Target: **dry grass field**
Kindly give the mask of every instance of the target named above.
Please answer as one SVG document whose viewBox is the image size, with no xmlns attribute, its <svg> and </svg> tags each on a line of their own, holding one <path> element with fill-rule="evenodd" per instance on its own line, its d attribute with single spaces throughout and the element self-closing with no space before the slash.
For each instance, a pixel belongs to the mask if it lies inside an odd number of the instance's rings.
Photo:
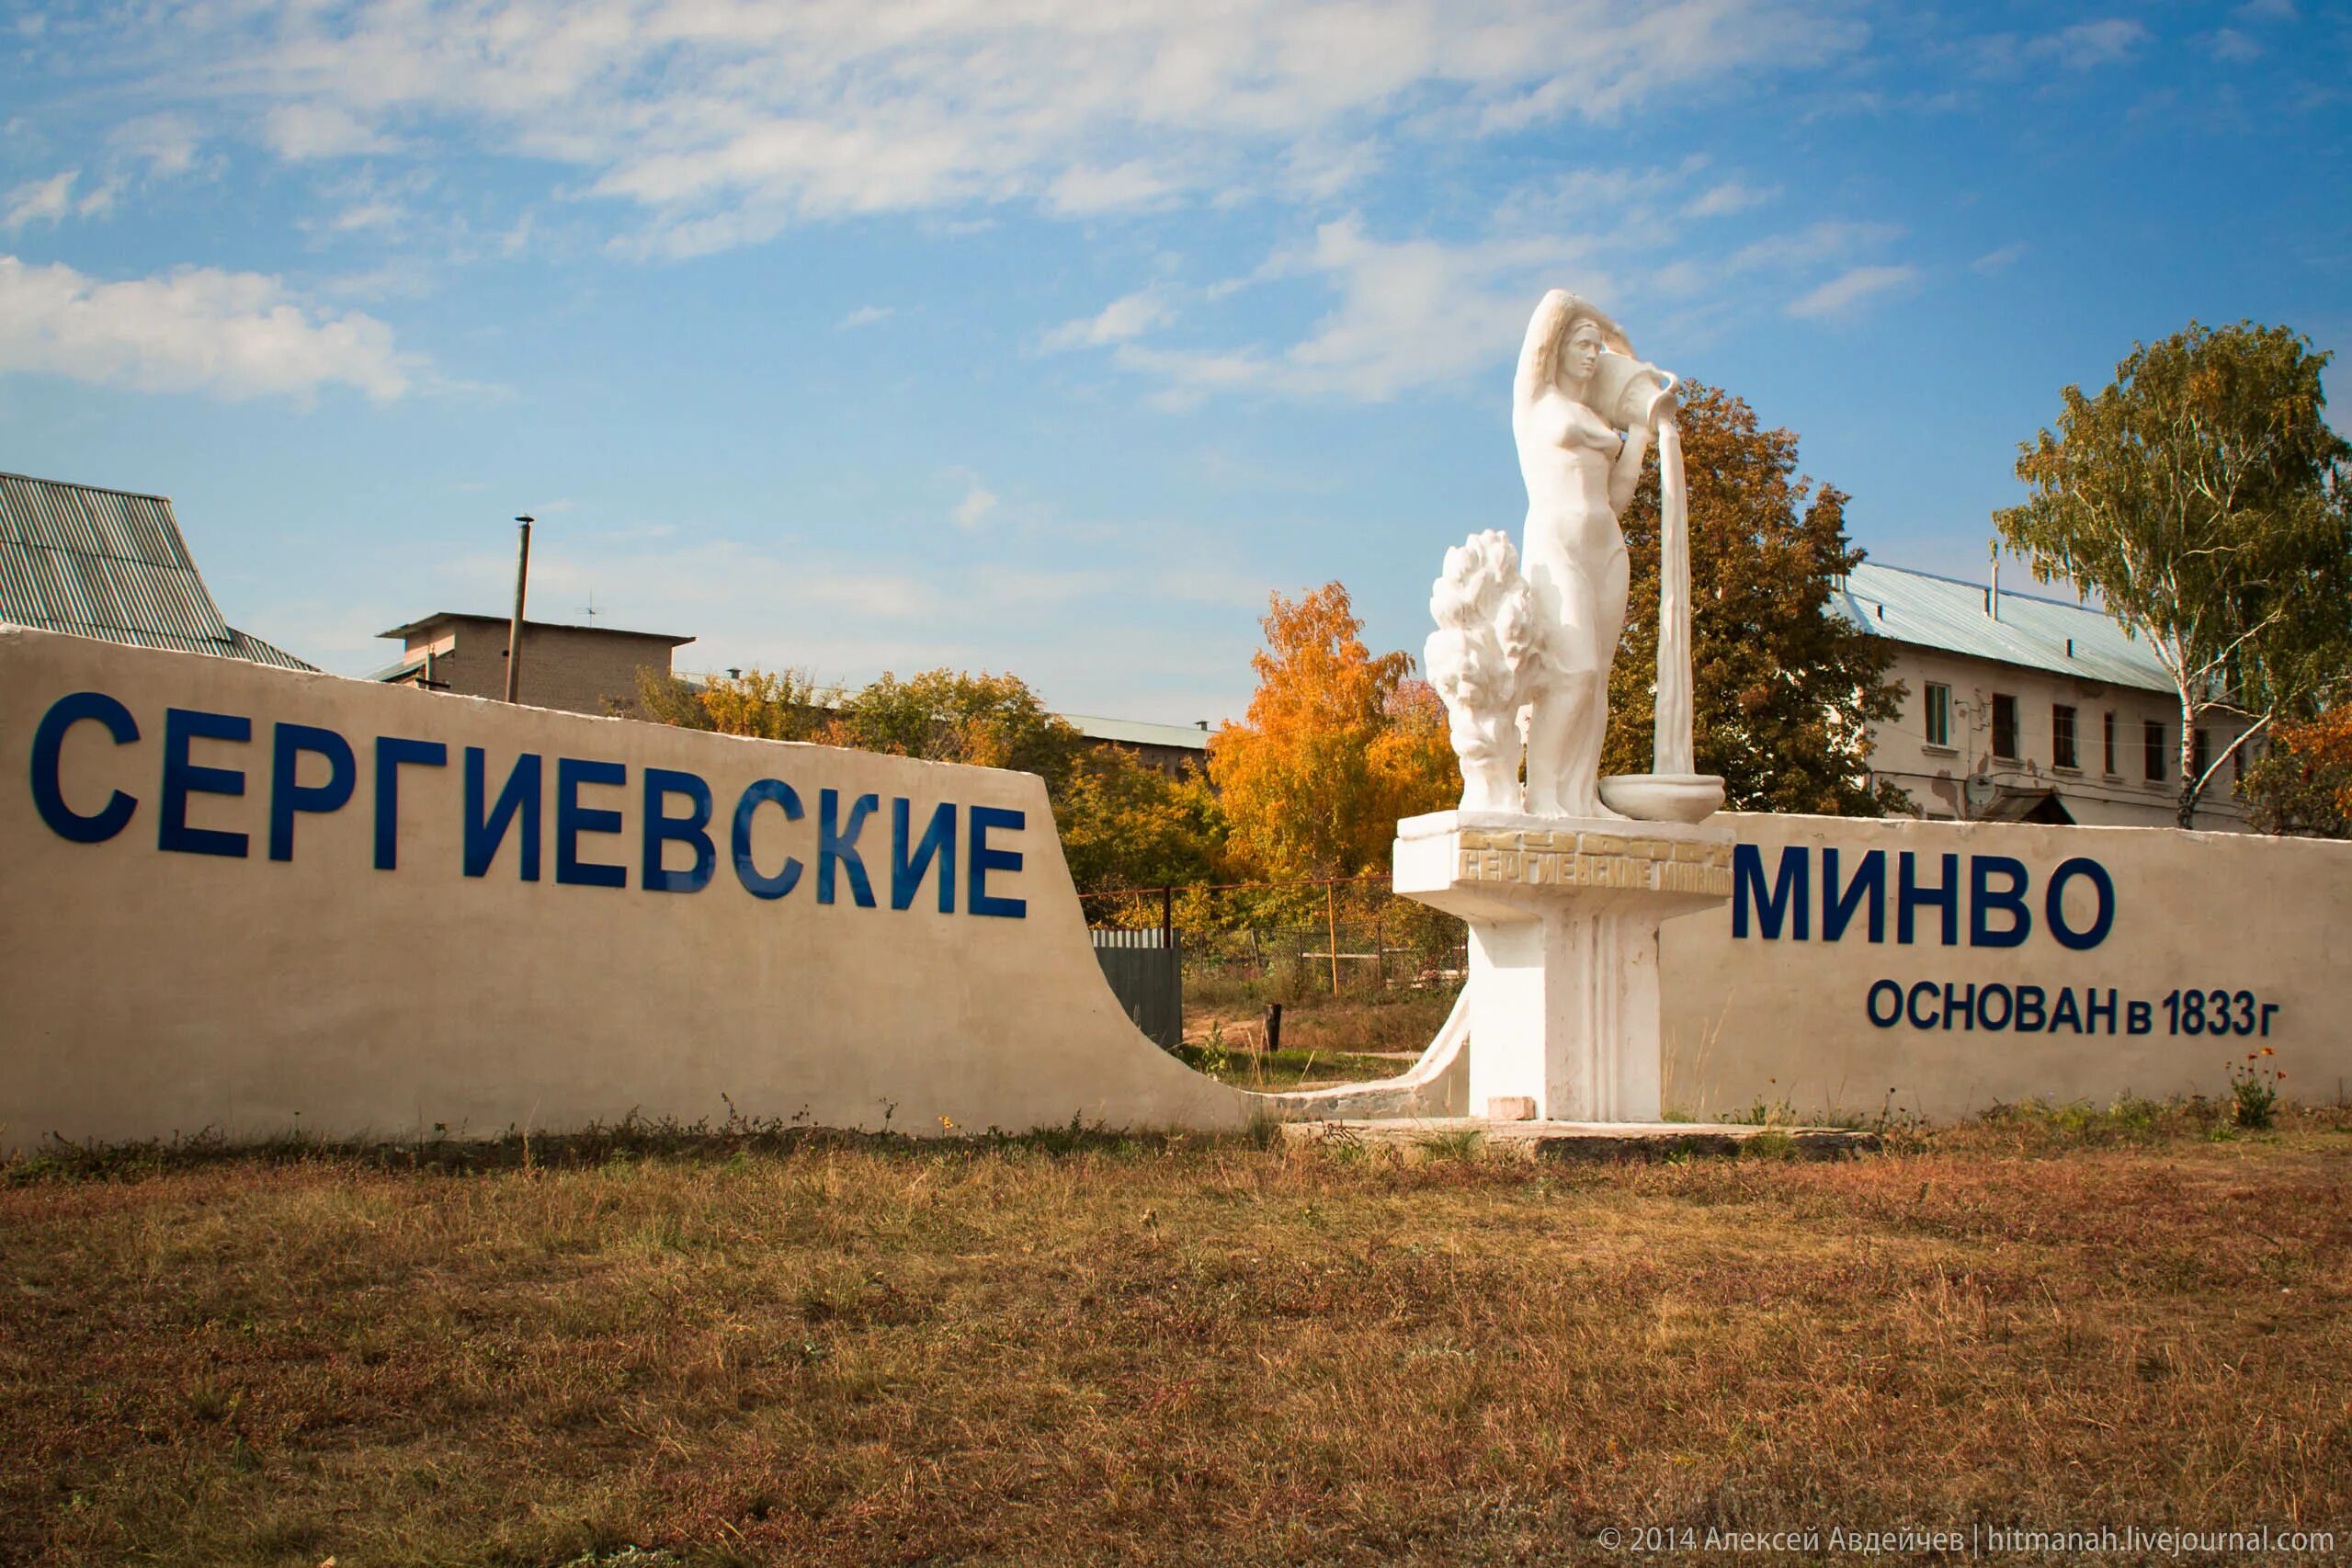
<svg viewBox="0 0 2352 1568">
<path fill-rule="evenodd" d="M 1409 1161 L 1222 1141 L 1063 1137 L 952 1143 L 620 1136 L 523 1150 L 145 1152 L 24 1161 L 0 1170 L 0 1562 L 57 1563 L 616 1564 L 761 1562 L 1385 1562 L 1699 1560 L 1704 1551 L 1634 1553 L 1642 1531 L 1931 1528 L 2304 1528 L 2352 1537 L 2352 1112 L 2289 1112 L 2274 1132 L 2238 1134 L 2200 1108 L 2009 1116 L 1942 1131 L 1894 1131 L 1884 1153 L 1824 1165 L 1756 1158 L 1625 1166 L 1506 1165 L 1440 1150 Z"/>
</svg>

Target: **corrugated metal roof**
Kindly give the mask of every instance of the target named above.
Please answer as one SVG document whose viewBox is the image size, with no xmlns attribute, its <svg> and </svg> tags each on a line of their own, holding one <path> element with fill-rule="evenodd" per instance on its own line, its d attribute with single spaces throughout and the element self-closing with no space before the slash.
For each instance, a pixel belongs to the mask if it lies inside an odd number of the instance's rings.
<svg viewBox="0 0 2352 1568">
<path fill-rule="evenodd" d="M 1065 713 L 1059 716 L 1077 729 L 1085 738 L 1131 745 L 1153 745 L 1205 751 L 1210 738 L 1208 732 L 1196 726 L 1133 721 Z"/>
<path fill-rule="evenodd" d="M 168 499 L 0 472 L 0 621 L 131 644 L 193 652 L 308 671 L 315 666 L 226 624 L 190 559 Z"/>
<path fill-rule="evenodd" d="M 1997 619 L 1988 613 L 1988 585 L 1865 561 L 1855 568 L 1831 597 L 1831 607 L 1868 631 L 1908 643 L 2098 682 L 2171 693 L 2173 681 L 2144 642 L 2132 638 L 2117 619 L 2092 607 L 2002 589 Z"/>
</svg>

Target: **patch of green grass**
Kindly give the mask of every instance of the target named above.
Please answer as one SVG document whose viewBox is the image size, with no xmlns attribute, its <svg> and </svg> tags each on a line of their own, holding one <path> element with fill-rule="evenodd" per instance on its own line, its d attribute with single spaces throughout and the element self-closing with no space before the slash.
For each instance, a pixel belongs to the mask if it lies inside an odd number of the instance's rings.
<svg viewBox="0 0 2352 1568">
<path fill-rule="evenodd" d="M 1486 1140 L 1483 1130 L 1471 1127 L 1435 1130 L 1416 1135 L 1413 1145 L 1432 1158 L 1460 1162 L 1478 1161 L 1484 1153 Z"/>
<path fill-rule="evenodd" d="M 1185 1045 L 1175 1053 L 1190 1066 L 1239 1087 L 1256 1090 L 1279 1090 L 1300 1086 L 1385 1079 L 1400 1074 L 1411 1064 L 1392 1058 L 1290 1048 L 1272 1052 L 1222 1049 L 1221 1044 L 1213 1046 Z"/>
</svg>

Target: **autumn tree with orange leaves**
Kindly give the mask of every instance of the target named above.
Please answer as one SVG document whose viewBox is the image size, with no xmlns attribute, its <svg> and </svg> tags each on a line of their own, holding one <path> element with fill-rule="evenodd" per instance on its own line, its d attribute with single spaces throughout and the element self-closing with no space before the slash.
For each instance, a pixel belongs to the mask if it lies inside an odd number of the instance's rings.
<svg viewBox="0 0 2352 1568">
<path fill-rule="evenodd" d="M 2265 833 L 2335 838 L 2352 837 L 2352 703 L 2342 703 L 2310 722 L 2280 729 L 2273 744 L 2247 770 L 2236 789 L 2248 806 L 2252 825 Z"/>
<path fill-rule="evenodd" d="M 1210 740 L 1209 775 L 1218 792 L 1230 866 L 1252 877 L 1273 881 L 1344 877 L 1386 869 L 1398 818 L 1442 809 L 1458 800 L 1460 786 L 1442 703 L 1426 683 L 1411 678 L 1413 661 L 1406 653 L 1369 653 L 1345 586 L 1335 581 L 1293 601 L 1275 593 L 1264 621 L 1267 646 L 1252 660 L 1260 683 L 1243 722 L 1223 724 Z"/>
</svg>

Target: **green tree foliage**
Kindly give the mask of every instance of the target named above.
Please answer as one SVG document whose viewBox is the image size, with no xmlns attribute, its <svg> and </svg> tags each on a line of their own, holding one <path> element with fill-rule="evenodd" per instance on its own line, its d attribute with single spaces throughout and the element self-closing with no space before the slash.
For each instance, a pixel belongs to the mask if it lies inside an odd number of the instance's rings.
<svg viewBox="0 0 2352 1568">
<path fill-rule="evenodd" d="M 778 741 L 817 741 L 824 739 L 834 722 L 834 694 L 820 687 L 807 672 L 789 669 L 773 673 L 754 669 L 693 682 L 647 669 L 640 671 L 636 715 L 673 726 Z"/>
<path fill-rule="evenodd" d="M 2240 745 L 2313 710 L 2342 688 L 2352 656 L 2352 449 L 2326 426 L 2321 373 L 2329 358 L 2290 329 L 2244 324 L 2211 330 L 2193 322 L 2180 334 L 2134 349 L 2096 397 L 2067 385 L 2057 426 L 2021 445 L 2016 472 L 2031 489 L 2027 503 L 1994 514 L 2001 537 L 2045 583 L 2065 579 L 2101 596 L 2108 608 L 2143 637 L 2173 679 L 2182 711 L 2177 820 L 2189 826 L 2200 795 L 2236 745 L 2216 747 L 2202 773 L 2195 766 L 2194 735 L 2203 716 L 2219 710 L 2244 721 Z"/>
<path fill-rule="evenodd" d="M 681 727 L 779 741 L 798 741 L 1037 773 L 1045 779 L 1074 878 L 1081 892 L 1194 884 L 1210 879 L 1221 832 L 1215 801 L 1199 773 L 1172 778 L 1124 748 L 1089 746 L 1074 727 L 1046 710 L 1035 692 L 1015 676 L 932 670 L 902 680 L 892 674 L 847 696 L 821 687 L 805 672 L 754 670 L 696 682 L 648 675 L 641 679 L 638 705 L 644 717 Z"/>
<path fill-rule="evenodd" d="M 1899 788 L 1871 781 L 1869 726 L 1897 715 L 1903 688 L 1883 677 L 1892 653 L 1882 642 L 1826 609 L 1838 578 L 1863 559 L 1843 529 L 1843 494 L 1797 474 L 1798 437 L 1787 429 L 1762 430 L 1744 401 L 1719 389 L 1686 382 L 1680 421 L 1688 484 L 1696 760 L 1699 771 L 1722 775 L 1732 809 L 1873 816 L 1909 809 Z M 1632 566 L 1628 620 L 1611 676 L 1611 711 L 1603 769 L 1610 774 L 1652 771 L 1658 605 L 1660 494 L 1653 471 L 1621 519 Z"/>
<path fill-rule="evenodd" d="M 1174 778 L 1125 747 L 1107 746 L 1085 749 L 1074 761 L 1053 805 L 1064 855 L 1081 893 L 1098 893 L 1113 890 L 1190 886 L 1212 880 L 1221 827 L 1214 800 L 1198 768 Z M 1104 918 L 1108 909 L 1089 906 L 1090 917 Z"/>
<path fill-rule="evenodd" d="M 1252 659 L 1260 681 L 1243 722 L 1223 725 L 1211 738 L 1209 768 L 1227 826 L 1227 852 L 1233 867 L 1245 875 L 1270 880 L 1342 877 L 1385 869 L 1398 818 L 1443 808 L 1458 799 L 1460 787 L 1441 703 L 1425 683 L 1408 680 L 1414 661 L 1402 652 L 1373 656 L 1364 643 L 1346 587 L 1335 581 L 1294 601 L 1274 594 L 1264 622 L 1267 646 Z"/>
<path fill-rule="evenodd" d="M 2352 837 L 2352 703 L 2341 703 L 2311 722 L 2279 727 L 2273 744 L 2248 769 L 2236 788 L 2248 806 L 2251 823 L 2261 832 L 2337 838 Z"/>
<path fill-rule="evenodd" d="M 937 669 L 901 680 L 890 673 L 843 701 L 828 738 L 833 744 L 907 756 L 1027 771 L 1041 776 L 1051 792 L 1061 790 L 1085 743 L 1075 728 L 1046 709 L 1034 691 L 1017 676 Z"/>
</svg>

